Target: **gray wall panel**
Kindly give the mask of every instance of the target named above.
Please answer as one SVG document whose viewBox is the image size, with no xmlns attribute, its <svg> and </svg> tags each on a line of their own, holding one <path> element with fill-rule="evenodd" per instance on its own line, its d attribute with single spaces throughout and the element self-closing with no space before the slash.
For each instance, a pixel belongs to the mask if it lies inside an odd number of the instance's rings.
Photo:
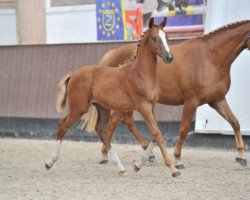
<svg viewBox="0 0 250 200">
<path fill-rule="evenodd" d="M 61 76 L 70 71 L 84 65 L 97 63 L 105 52 L 109 49 L 111 49 L 119 46 L 125 43 L 97 43 L 93 44 L 70 44 L 48 45 L 34 45 L 12 46 L 0 46 L 0 94 L 1 92 L 0 99 L 1 104 L 0 109 L 0 117 L 17 117 L 40 118 L 56 118 L 64 116 L 64 114 L 57 114 L 55 107 L 57 82 Z M 181 114 L 181 107 L 163 106 L 158 106 L 158 119 L 161 121 L 179 121 Z"/>
</svg>

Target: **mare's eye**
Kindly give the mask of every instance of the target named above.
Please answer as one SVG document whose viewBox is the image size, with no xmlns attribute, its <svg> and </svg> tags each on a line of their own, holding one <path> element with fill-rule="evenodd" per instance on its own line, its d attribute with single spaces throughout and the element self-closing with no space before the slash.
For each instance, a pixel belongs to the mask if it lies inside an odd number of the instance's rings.
<svg viewBox="0 0 250 200">
<path fill-rule="evenodd" d="M 156 37 L 152 37 L 152 41 L 156 42 L 155 41 L 157 40 Z"/>
</svg>

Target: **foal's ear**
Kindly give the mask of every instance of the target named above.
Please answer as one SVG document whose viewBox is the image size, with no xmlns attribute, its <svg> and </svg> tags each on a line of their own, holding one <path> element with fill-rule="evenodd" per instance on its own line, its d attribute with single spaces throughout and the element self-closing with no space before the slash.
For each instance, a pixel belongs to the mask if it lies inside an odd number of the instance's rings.
<svg viewBox="0 0 250 200">
<path fill-rule="evenodd" d="M 167 17 L 164 17 L 163 21 L 161 22 L 160 26 L 164 28 L 167 22 Z"/>
<path fill-rule="evenodd" d="M 152 28 L 154 24 L 154 18 L 152 18 L 154 17 L 150 18 L 148 26 L 150 27 L 148 28 Z"/>
</svg>

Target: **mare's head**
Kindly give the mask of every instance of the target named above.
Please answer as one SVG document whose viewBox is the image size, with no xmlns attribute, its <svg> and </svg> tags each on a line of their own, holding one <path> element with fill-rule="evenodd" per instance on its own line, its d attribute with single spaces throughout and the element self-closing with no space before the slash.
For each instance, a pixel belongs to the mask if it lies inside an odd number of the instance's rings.
<svg viewBox="0 0 250 200">
<path fill-rule="evenodd" d="M 168 41 L 167 40 L 166 35 L 163 29 L 165 27 L 167 20 L 166 16 L 159 25 L 155 25 L 154 22 L 154 18 L 151 18 L 149 22 L 149 28 L 147 32 L 148 32 L 149 43 L 150 47 L 154 53 L 155 53 L 165 61 L 163 62 L 170 63 L 171 63 L 173 59 L 173 57 L 170 51 L 170 49 L 168 45 Z"/>
</svg>

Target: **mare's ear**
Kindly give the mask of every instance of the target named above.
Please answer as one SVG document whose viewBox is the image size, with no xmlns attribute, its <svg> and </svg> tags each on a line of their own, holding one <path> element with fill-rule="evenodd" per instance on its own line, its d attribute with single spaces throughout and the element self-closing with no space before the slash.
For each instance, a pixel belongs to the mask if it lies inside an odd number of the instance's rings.
<svg viewBox="0 0 250 200">
<path fill-rule="evenodd" d="M 152 28 L 154 24 L 154 18 L 152 18 L 154 17 L 150 18 L 148 26 L 150 28 Z"/>
<path fill-rule="evenodd" d="M 167 22 L 167 17 L 164 17 L 163 21 L 161 22 L 160 26 L 164 28 Z"/>
</svg>

